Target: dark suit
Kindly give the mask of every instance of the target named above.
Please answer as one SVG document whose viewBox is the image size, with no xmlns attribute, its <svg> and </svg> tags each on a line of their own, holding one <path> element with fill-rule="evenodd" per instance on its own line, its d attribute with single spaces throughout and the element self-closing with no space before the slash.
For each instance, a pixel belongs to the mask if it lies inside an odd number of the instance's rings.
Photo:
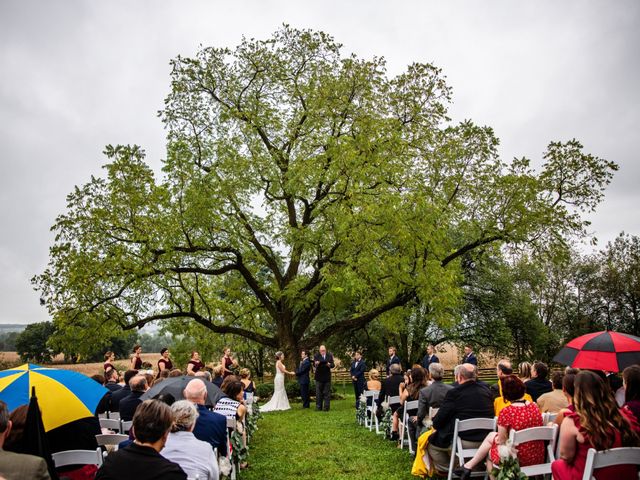
<svg viewBox="0 0 640 480">
<path fill-rule="evenodd" d="M 366 383 L 365 378 L 365 373 L 367 368 L 365 360 L 361 358 L 359 361 L 353 361 L 350 368 L 350 372 L 354 389 L 356 401 L 355 404 L 357 409 L 359 407 L 360 395 L 364 392 Z M 353 380 L 353 377 L 356 377 L 356 380 Z"/>
<path fill-rule="evenodd" d="M 526 392 L 531 396 L 534 402 L 536 402 L 539 396 L 545 393 L 551 392 L 553 389 L 552 383 L 546 379 L 533 378 L 525 382 L 525 388 Z"/>
<path fill-rule="evenodd" d="M 112 406 L 112 397 L 113 393 L 118 391 L 122 389 L 123 387 L 117 383 L 112 381 L 108 381 L 104 386 L 109 390 L 100 401 L 97 408 L 95 413 L 98 414 L 103 413 L 109 411 L 118 411 L 118 407 L 114 408 Z"/>
<path fill-rule="evenodd" d="M 124 398 L 128 396 L 131 392 L 129 385 L 125 385 L 125 386 L 118 390 L 112 392 L 111 396 L 110 405 L 111 411 L 115 411 L 113 412 L 119 411 L 119 402 Z"/>
<path fill-rule="evenodd" d="M 470 354 L 464 356 L 463 359 L 462 363 L 467 363 L 472 364 L 476 366 L 478 365 L 477 359 L 474 353 L 472 352 L 468 353 Z"/>
<path fill-rule="evenodd" d="M 331 385 L 331 369 L 335 367 L 334 359 L 331 353 L 327 352 L 324 358 L 319 352 L 314 357 L 316 389 L 316 409 L 328 411 L 330 407 Z"/>
<path fill-rule="evenodd" d="M 435 354 L 431 355 L 425 355 L 422 360 L 421 365 L 424 369 L 428 371 L 429 365 L 432 363 L 439 363 L 439 359 Z"/>
<path fill-rule="evenodd" d="M 430 438 L 430 443 L 438 447 L 447 448 L 451 445 L 455 423 L 455 419 L 464 420 L 474 418 L 494 418 L 493 396 L 489 388 L 474 381 L 467 381 L 447 392 L 437 414 L 433 420 L 433 427 L 437 430 Z M 460 437 L 465 440 L 476 442 L 482 441 L 488 432 L 481 430 L 471 430 L 461 434 Z"/>
<path fill-rule="evenodd" d="M 301 361 L 295 373 L 300 386 L 301 396 L 303 403 L 302 408 L 309 408 L 309 387 L 310 381 L 309 374 L 311 367 L 311 360 L 307 357 Z"/>
<path fill-rule="evenodd" d="M 389 376 L 390 374 L 390 366 L 393 364 L 397 364 L 401 365 L 401 361 L 399 357 L 397 355 L 393 355 L 393 356 L 388 358 L 386 364 L 386 375 Z"/>
<path fill-rule="evenodd" d="M 95 478 L 97 480 L 117 480 L 124 479 L 149 480 L 156 479 L 179 480 L 187 479 L 187 475 L 179 465 L 168 460 L 163 457 L 151 447 L 142 446 L 134 443 L 126 447 L 111 453 L 106 457 L 102 466 L 99 470 Z"/>
<path fill-rule="evenodd" d="M 137 408 L 142 402 L 140 397 L 146 392 L 140 391 L 132 391 L 128 396 L 122 399 L 119 403 L 119 411 L 121 420 L 126 421 L 131 421 L 134 415 Z"/>
<path fill-rule="evenodd" d="M 32 455 L 20 454 L 0 449 L 0 475 L 8 480 L 19 479 L 42 480 L 50 480 L 50 476 L 48 471 L 46 462 L 43 458 Z"/>
<path fill-rule="evenodd" d="M 384 401 L 386 396 L 392 397 L 400 395 L 399 388 L 400 384 L 404 382 L 404 376 L 401 374 L 393 374 L 384 379 L 378 398 L 378 406 Z M 399 402 L 398 404 L 391 405 L 392 412 L 395 412 L 400 406 Z"/>
<path fill-rule="evenodd" d="M 213 448 L 217 448 L 220 456 L 227 456 L 227 445 L 226 441 L 227 435 L 227 422 L 225 416 L 208 410 L 204 405 L 196 405 L 199 414 L 193 432 L 194 436 L 198 439 L 209 443 Z"/>
</svg>

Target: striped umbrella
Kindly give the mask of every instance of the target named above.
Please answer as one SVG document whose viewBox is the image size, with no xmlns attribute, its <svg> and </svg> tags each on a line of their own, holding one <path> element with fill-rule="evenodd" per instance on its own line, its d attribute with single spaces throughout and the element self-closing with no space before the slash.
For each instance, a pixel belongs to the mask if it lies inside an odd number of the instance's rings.
<svg viewBox="0 0 640 480">
<path fill-rule="evenodd" d="M 10 410 L 29 403 L 31 388 L 35 387 L 45 429 L 47 431 L 76 420 L 94 415 L 98 403 L 108 390 L 87 376 L 70 370 L 47 368 L 32 364 L 24 364 L 16 368 L 0 371 L 0 400 L 4 401 Z"/>
<path fill-rule="evenodd" d="M 564 346 L 552 360 L 577 368 L 619 372 L 631 365 L 640 363 L 640 338 L 627 334 L 608 331 L 601 331 L 580 336 L 572 340 Z"/>
</svg>

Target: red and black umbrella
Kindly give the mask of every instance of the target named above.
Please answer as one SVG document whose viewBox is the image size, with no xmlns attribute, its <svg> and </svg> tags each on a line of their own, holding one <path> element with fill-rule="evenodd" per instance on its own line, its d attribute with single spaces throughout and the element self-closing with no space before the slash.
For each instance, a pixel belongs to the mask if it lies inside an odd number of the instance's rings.
<svg viewBox="0 0 640 480">
<path fill-rule="evenodd" d="M 566 344 L 552 360 L 576 368 L 620 372 L 628 366 L 640 363 L 640 338 L 628 334 L 606 331 L 601 331 L 580 336 Z"/>
</svg>

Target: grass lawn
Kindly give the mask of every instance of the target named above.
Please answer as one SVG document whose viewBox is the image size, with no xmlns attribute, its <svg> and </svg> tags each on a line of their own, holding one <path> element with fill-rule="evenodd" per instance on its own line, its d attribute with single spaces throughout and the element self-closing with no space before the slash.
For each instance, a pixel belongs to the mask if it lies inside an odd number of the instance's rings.
<svg viewBox="0 0 640 480">
<path fill-rule="evenodd" d="M 393 443 L 355 423 L 354 393 L 347 393 L 346 400 L 332 400 L 330 412 L 317 412 L 314 405 L 309 409 L 302 409 L 300 403 L 293 403 L 290 411 L 265 413 L 251 442 L 248 469 L 241 472 L 241 480 L 287 479 L 314 480 L 320 479 L 341 480 L 345 479 L 392 480 L 415 479 L 411 474 L 412 458 L 407 449 L 401 450 Z"/>
</svg>

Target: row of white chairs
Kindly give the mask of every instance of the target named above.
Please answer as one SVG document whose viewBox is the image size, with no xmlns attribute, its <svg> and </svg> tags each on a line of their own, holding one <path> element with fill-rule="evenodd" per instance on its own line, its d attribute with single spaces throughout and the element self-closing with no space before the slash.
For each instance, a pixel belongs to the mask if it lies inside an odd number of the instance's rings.
<svg viewBox="0 0 640 480">
<path fill-rule="evenodd" d="M 120 419 L 104 418 L 99 418 L 99 421 L 101 428 L 106 428 L 113 431 L 117 433 L 123 434 L 128 433 L 132 425 L 132 421 L 124 421 Z"/>
</svg>

